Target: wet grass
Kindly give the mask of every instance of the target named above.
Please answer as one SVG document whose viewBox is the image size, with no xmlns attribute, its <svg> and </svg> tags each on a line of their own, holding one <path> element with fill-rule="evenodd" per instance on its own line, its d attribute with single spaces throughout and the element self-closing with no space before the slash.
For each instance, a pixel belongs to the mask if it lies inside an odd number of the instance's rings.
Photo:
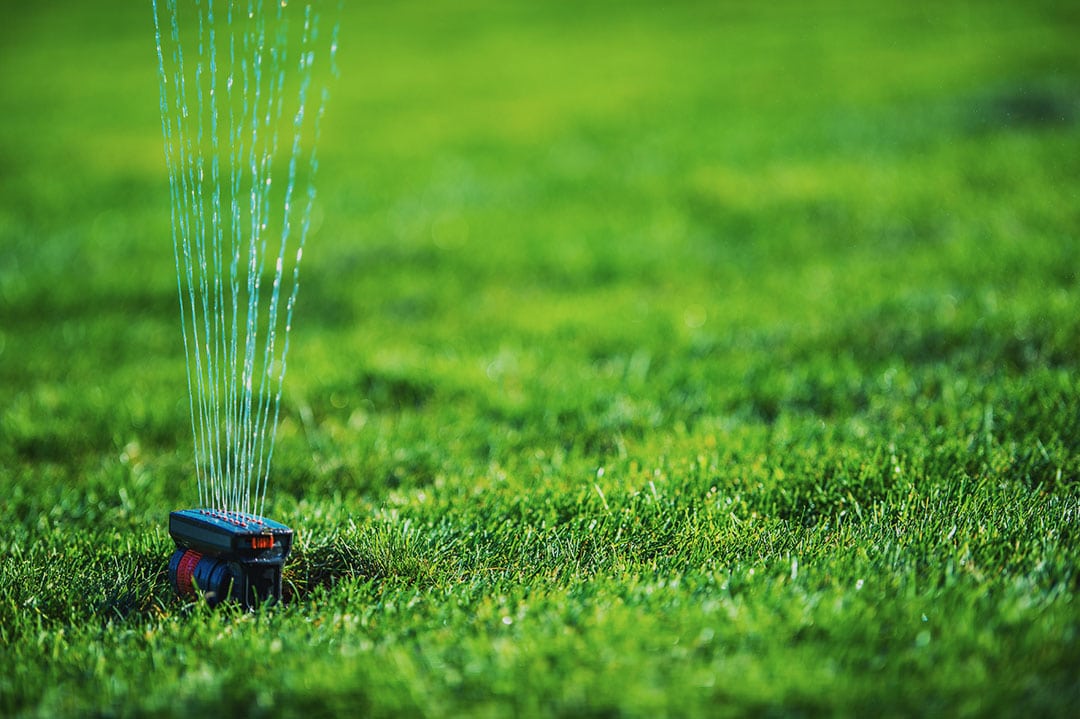
<svg viewBox="0 0 1080 719">
<path fill-rule="evenodd" d="M 305 261 L 268 514 L 300 530 L 285 576 L 290 603 L 250 614 L 186 604 L 169 593 L 167 513 L 195 498 L 149 8 L 56 2 L 0 11 L 0 713 L 7 715 L 499 715 L 649 716 L 840 715 L 1069 716 L 1080 700 L 1080 385 L 1080 53 L 1075 49 L 1080 17 L 1068 3 L 725 6 L 701 3 L 351 3 L 343 23 L 342 72 L 324 134 L 321 204 Z"/>
</svg>

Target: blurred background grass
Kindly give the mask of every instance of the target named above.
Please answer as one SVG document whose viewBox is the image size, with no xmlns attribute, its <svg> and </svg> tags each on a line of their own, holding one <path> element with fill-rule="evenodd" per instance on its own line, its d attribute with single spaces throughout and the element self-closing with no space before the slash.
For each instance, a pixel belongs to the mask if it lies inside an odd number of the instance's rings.
<svg viewBox="0 0 1080 719">
<path fill-rule="evenodd" d="M 347 3 L 342 21 L 341 66 L 320 148 L 319 205 L 303 268 L 270 500 L 275 516 L 310 532 L 291 570 L 298 587 L 339 576 L 400 577 L 414 592 L 459 593 L 416 619 L 388 619 L 383 631 L 334 620 L 357 641 L 409 640 L 446 656 L 405 674 L 371 690 L 372 707 L 393 711 L 387 696 L 409 689 L 418 707 L 461 707 L 514 685 L 513 659 L 483 654 L 500 627 L 491 595 L 538 601 L 546 622 L 586 627 L 580 643 L 541 631 L 516 637 L 522 651 L 559 656 L 534 692 L 577 687 L 556 708 L 662 706 L 653 689 L 684 687 L 669 708 L 701 709 L 688 697 L 740 699 L 738 706 L 865 710 L 874 705 L 873 683 L 843 684 L 818 661 L 838 656 L 840 672 L 886 666 L 883 687 L 902 711 L 931 696 L 940 708 L 988 710 L 987 697 L 1024 698 L 1051 710 L 1076 693 L 1076 609 L 1055 601 L 1076 591 L 1074 513 L 1080 459 L 1077 367 L 1080 356 L 1080 10 L 1071 2 L 979 3 L 478 2 Z M 163 607 L 168 641 L 196 647 L 162 586 L 165 512 L 195 499 L 149 3 L 48 1 L 0 9 L 0 483 L 9 530 L 0 547 L 22 561 L 5 582 L 8 620 L 34 605 L 46 634 L 90 616 L 158 617 L 108 582 L 132 581 Z M 703 630 L 696 598 L 718 595 L 711 572 L 747 570 L 745 610 L 725 653 L 714 646 L 673 678 L 661 640 Z M 937 673 L 876 634 L 915 615 L 957 571 L 972 581 L 943 608 L 955 621 Z M 826 628 L 807 630 L 804 596 L 784 585 L 753 586 L 753 568 L 789 566 L 801 547 L 806 591 L 851 602 L 850 585 L 878 572 L 880 594 L 810 616 Z M 13 706 L 49 706 L 47 648 L 27 623 L 9 633 L 25 655 Z M 110 580 L 53 567 L 74 530 L 104 540 L 124 559 Z M 336 612 L 409 600 L 380 584 L 345 586 L 325 600 Z M 620 654 L 646 683 L 621 699 L 599 685 L 622 675 L 588 663 L 597 654 Z M 1026 665 L 1046 681 L 1004 683 L 992 691 L 993 663 Z M 741 693 L 699 690 L 700 674 L 751 675 Z M 964 685 L 972 647 L 985 649 L 991 669 Z M 304 608 L 282 619 L 283 636 L 299 640 Z M 857 513 L 866 536 L 829 539 Z M 440 666 L 477 682 L 461 697 Z M 473 615 L 492 619 L 489 629 L 470 635 Z M 609 619 L 589 613 L 593 600 L 613 607 Z M 106 655 L 128 661 L 106 631 Z M 137 652 L 166 652 L 150 635 Z M 51 584 L 14 586 L 43 572 Z M 487 678 L 465 671 L 480 656 Z M 892 539 L 917 536 L 893 556 Z M 297 665 L 295 684 L 318 678 Z M 657 639 L 634 638 L 644 621 Z M 979 627 L 1005 628 L 992 641 Z"/>
<path fill-rule="evenodd" d="M 779 355 L 809 343 L 858 384 L 870 373 L 956 359 L 965 363 L 1069 363 L 1077 354 L 1075 299 L 1080 54 L 1074 47 L 1077 12 L 1068 4 L 778 4 L 758 9 L 730 3 L 430 3 L 350 4 L 343 19 L 342 72 L 323 141 L 317 230 L 304 268 L 283 435 L 310 413 L 309 435 L 340 429 L 350 444 L 373 435 L 348 429 L 369 414 L 364 403 L 421 404 L 437 394 L 450 412 L 463 405 L 521 426 L 549 414 L 623 412 L 637 431 L 750 411 L 771 420 L 798 388 L 778 388 L 760 407 L 746 373 L 769 374 Z M 148 10 L 136 2 L 104 6 L 53 1 L 5 10 L 0 69 L 2 378 L 9 385 L 7 457 L 110 452 L 133 441 L 166 450 L 187 446 L 166 191 Z M 580 428 L 555 421 L 529 441 L 572 443 Z M 33 451 L 12 444 L 21 421 Z M 54 442 L 36 435 L 40 423 L 48 423 Z"/>
</svg>

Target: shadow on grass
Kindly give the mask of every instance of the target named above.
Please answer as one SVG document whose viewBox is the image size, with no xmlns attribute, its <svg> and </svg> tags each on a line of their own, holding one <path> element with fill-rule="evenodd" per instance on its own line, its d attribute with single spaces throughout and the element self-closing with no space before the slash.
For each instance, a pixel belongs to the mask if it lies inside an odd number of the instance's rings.
<svg viewBox="0 0 1080 719">
<path fill-rule="evenodd" d="M 406 527 L 382 524 L 361 529 L 353 525 L 343 532 L 332 534 L 315 544 L 295 547 L 285 568 L 283 579 L 284 586 L 283 593 L 286 601 L 302 601 L 314 590 L 321 587 L 331 587 L 340 580 L 356 579 L 374 581 L 393 579 L 426 587 L 437 580 L 436 564 L 424 556 L 414 540 L 415 534 Z"/>
<path fill-rule="evenodd" d="M 971 131 L 977 133 L 1007 130 L 1027 130 L 1070 126 L 1080 120 L 1080 86 L 1071 78 L 1059 76 L 1044 76 L 1003 83 L 970 100 L 968 108 L 967 125 Z"/>
</svg>

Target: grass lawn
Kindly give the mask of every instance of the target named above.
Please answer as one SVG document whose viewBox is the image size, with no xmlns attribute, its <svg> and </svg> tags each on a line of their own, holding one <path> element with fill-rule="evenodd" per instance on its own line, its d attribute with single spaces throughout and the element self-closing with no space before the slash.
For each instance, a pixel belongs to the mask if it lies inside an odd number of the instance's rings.
<svg viewBox="0 0 1080 719">
<path fill-rule="evenodd" d="M 321 143 L 320 201 L 305 258 L 267 513 L 300 532 L 285 573 L 292 601 L 252 613 L 185 604 L 167 585 L 168 513 L 197 501 L 149 2 L 52 0 L 0 8 L 0 716 L 871 716 L 1070 716 L 1080 702 L 1080 16 L 1075 3 L 1031 2 L 348 2 L 342 22 L 340 69 Z"/>
</svg>

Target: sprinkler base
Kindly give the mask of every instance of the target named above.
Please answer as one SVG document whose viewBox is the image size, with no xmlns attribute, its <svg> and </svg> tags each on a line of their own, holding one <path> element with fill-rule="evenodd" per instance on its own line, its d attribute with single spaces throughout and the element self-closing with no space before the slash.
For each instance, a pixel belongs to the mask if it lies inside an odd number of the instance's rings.
<svg viewBox="0 0 1080 719">
<path fill-rule="evenodd" d="M 248 609 L 269 601 L 280 601 L 282 590 L 282 567 L 291 547 L 294 532 L 281 523 L 246 513 L 203 508 L 173 511 L 170 515 L 169 530 L 177 548 L 169 560 L 168 572 L 170 583 L 179 595 L 187 597 L 202 596 L 212 607 L 223 601 L 236 601 Z"/>
</svg>

